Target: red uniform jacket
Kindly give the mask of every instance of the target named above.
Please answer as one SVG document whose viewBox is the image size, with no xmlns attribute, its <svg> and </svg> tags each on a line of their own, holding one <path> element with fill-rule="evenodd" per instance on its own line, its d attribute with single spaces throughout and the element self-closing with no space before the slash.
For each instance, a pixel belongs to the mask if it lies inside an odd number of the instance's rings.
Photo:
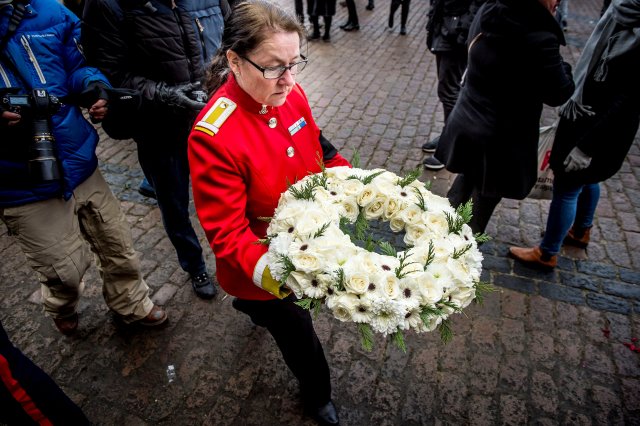
<svg viewBox="0 0 640 426">
<path fill-rule="evenodd" d="M 319 164 L 324 155 L 320 142 L 320 131 L 313 119 L 307 98 L 300 86 L 296 84 L 283 106 L 264 108 L 239 87 L 231 73 L 226 82 L 213 96 L 198 118 L 189 138 L 189 159 L 196 210 L 216 258 L 217 278 L 222 288 L 228 293 L 243 299 L 266 300 L 275 298 L 254 283 L 254 271 L 259 260 L 267 252 L 267 247 L 256 243 L 258 239 L 265 237 L 268 224 L 258 217 L 272 217 L 281 193 L 287 189 L 289 183 L 293 183 L 309 174 L 322 171 Z M 330 159 L 325 159 L 325 167 L 350 165 L 341 155 L 336 154 Z"/>
</svg>

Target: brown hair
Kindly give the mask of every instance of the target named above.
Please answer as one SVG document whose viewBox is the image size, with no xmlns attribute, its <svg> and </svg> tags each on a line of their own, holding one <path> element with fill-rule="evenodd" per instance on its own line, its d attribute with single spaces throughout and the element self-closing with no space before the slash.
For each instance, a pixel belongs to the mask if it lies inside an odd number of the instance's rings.
<svg viewBox="0 0 640 426">
<path fill-rule="evenodd" d="M 293 15 L 267 0 L 248 0 L 237 5 L 233 10 L 229 19 L 225 23 L 221 46 L 208 67 L 206 81 L 206 88 L 211 95 L 224 83 L 230 71 L 226 54 L 229 49 L 241 56 L 246 56 L 256 48 L 273 33 L 282 32 L 288 33 L 293 32 L 297 33 L 302 41 L 305 36 L 304 29 Z"/>
</svg>

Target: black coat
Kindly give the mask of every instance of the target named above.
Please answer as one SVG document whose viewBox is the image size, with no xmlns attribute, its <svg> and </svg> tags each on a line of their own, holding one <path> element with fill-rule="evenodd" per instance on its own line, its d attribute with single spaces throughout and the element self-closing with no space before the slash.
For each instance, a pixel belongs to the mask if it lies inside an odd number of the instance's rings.
<svg viewBox="0 0 640 426">
<path fill-rule="evenodd" d="M 138 120 L 143 128 L 144 137 L 161 141 L 186 140 L 194 116 L 177 113 L 174 106 L 155 100 L 156 83 L 163 82 L 171 86 L 202 81 L 204 77 L 204 67 L 201 44 L 188 10 L 183 5 L 184 1 L 176 0 L 177 8 L 171 9 L 170 2 L 163 0 L 152 0 L 148 2 L 128 0 L 86 0 L 82 30 L 82 42 L 88 62 L 105 73 L 114 86 L 138 90 L 144 99 Z"/>
<path fill-rule="evenodd" d="M 466 81 L 442 134 L 435 156 L 452 172 L 465 174 L 485 196 L 521 199 L 527 196 L 536 181 L 537 151 L 540 119 L 543 103 L 552 106 L 562 105 L 571 95 L 574 87 L 569 65 L 564 62 L 559 52 L 559 45 L 564 43 L 563 33 L 553 16 L 536 0 L 489 0 L 478 12 L 470 30 L 470 48 Z"/>
<path fill-rule="evenodd" d="M 632 144 L 640 123 L 640 53 L 639 48 L 609 62 L 606 81 L 596 83 L 590 75 L 586 80 L 583 95 L 583 104 L 590 106 L 596 115 L 591 116 L 582 116 L 577 120 L 561 119 L 556 135 L 550 161 L 556 180 L 576 184 L 596 183 L 606 180 L 619 170 Z M 583 170 L 568 173 L 564 172 L 564 159 L 575 145 L 592 158 L 590 166 Z"/>
</svg>

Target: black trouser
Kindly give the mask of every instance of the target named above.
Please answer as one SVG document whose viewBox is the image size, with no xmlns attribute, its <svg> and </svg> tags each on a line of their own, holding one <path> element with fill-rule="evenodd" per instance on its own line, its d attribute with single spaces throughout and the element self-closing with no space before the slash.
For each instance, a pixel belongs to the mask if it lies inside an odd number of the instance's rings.
<svg viewBox="0 0 640 426">
<path fill-rule="evenodd" d="M 160 212 L 165 230 L 176 251 L 181 268 L 193 277 L 207 271 L 200 242 L 190 219 L 189 204 L 189 180 L 190 174 L 187 153 L 187 144 L 188 132 L 182 136 L 171 135 L 164 138 L 160 135 L 146 135 L 138 139 L 138 159 L 146 177 L 153 187 L 155 191 Z"/>
<path fill-rule="evenodd" d="M 444 120 L 446 125 L 448 117 L 456 102 L 460 91 L 461 80 L 467 65 L 467 53 L 464 47 L 448 51 L 441 51 L 435 52 L 437 68 L 438 82 L 437 91 L 438 97 L 443 106 L 444 114 Z"/>
<path fill-rule="evenodd" d="M 0 322 L 0 423 L 14 425 L 36 425 L 47 420 L 55 425 L 90 425 L 89 421 L 77 405 L 67 397 L 54 381 L 19 350 L 12 345 Z"/>
<path fill-rule="evenodd" d="M 348 13 L 348 22 L 349 22 L 354 25 L 358 25 L 359 27 L 359 22 L 356 8 L 355 1 L 353 0 L 346 0 L 347 7 Z"/>
<path fill-rule="evenodd" d="M 252 321 L 259 326 L 266 327 L 275 340 L 287 365 L 299 381 L 304 404 L 309 409 L 316 409 L 326 404 L 331 398 L 330 371 L 321 344 L 315 332 L 309 312 L 293 303 L 297 300 L 292 294 L 288 298 L 263 301 L 240 299 L 235 298 L 232 304 L 234 308 L 250 316 Z"/>
<path fill-rule="evenodd" d="M 469 224 L 474 233 L 484 232 L 489 221 L 496 207 L 500 201 L 502 197 L 495 197 L 483 196 L 477 188 L 473 179 L 466 178 L 464 174 L 458 174 L 447 194 L 447 197 L 453 207 L 456 208 L 460 205 L 466 203 L 471 199 L 473 203 L 473 208 L 472 212 L 473 216 Z"/>
<path fill-rule="evenodd" d="M 304 23 L 304 15 L 303 4 L 303 0 L 294 0 L 294 4 L 296 16 L 297 16 L 300 23 Z"/>
</svg>

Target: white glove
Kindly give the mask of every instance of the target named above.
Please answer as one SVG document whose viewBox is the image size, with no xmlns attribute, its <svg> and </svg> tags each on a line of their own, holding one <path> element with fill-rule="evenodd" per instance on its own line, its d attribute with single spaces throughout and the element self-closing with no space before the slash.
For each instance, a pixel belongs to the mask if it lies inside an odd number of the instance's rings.
<svg viewBox="0 0 640 426">
<path fill-rule="evenodd" d="M 590 165 L 592 158 L 585 154 L 581 149 L 576 146 L 573 148 L 565 159 L 563 163 L 565 167 L 565 172 L 572 172 L 581 170 L 586 168 Z"/>
</svg>

